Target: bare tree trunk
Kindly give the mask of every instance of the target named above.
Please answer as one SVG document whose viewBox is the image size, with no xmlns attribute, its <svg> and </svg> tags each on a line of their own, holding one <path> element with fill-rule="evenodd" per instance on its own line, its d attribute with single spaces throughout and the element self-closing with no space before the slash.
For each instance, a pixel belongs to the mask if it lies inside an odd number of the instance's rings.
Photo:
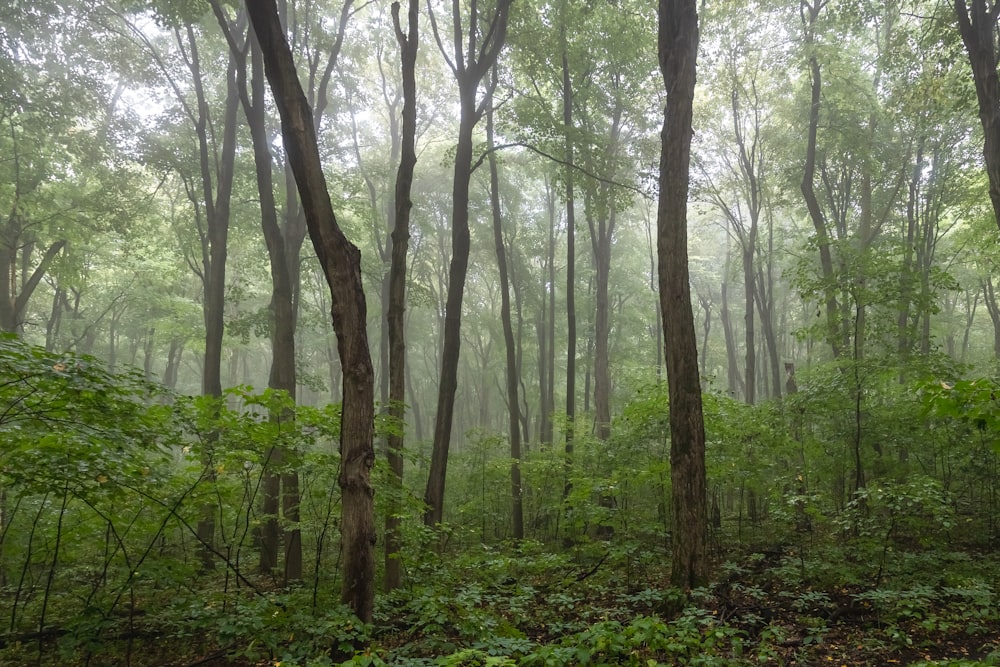
<svg viewBox="0 0 1000 667">
<path fill-rule="evenodd" d="M 834 357 L 839 358 L 841 354 L 841 343 L 839 338 L 838 307 L 833 285 L 834 269 L 827 223 L 815 192 L 814 184 L 816 167 L 817 141 L 822 84 L 821 68 L 815 55 L 810 55 L 809 62 L 811 81 L 811 100 L 805 161 L 802 180 L 800 186 L 816 235 L 823 278 L 827 285 L 825 289 L 825 304 L 827 323 L 826 335 Z M 812 29 L 820 11 L 827 3 L 823 0 L 814 0 L 813 5 L 803 3 L 800 7 L 807 43 L 812 44 Z"/>
<path fill-rule="evenodd" d="M 518 541 L 524 538 L 524 521 L 520 467 L 521 453 L 520 422 L 518 387 L 519 378 L 512 322 L 510 291 L 506 253 L 502 225 L 502 218 L 497 161 L 494 150 L 495 143 L 492 107 L 488 107 L 486 113 L 486 128 L 489 153 L 490 189 L 494 242 L 500 280 L 501 302 L 501 317 L 506 353 L 506 386 L 508 409 L 511 462 L 510 466 L 513 538 Z M 496 87 L 497 75 L 495 66 L 492 72 L 491 90 Z"/>
<path fill-rule="evenodd" d="M 658 210 L 658 241 L 659 281 L 669 393 L 671 445 L 671 471 L 674 527 L 671 582 L 684 590 L 704 585 L 707 579 L 706 539 L 707 513 L 705 472 L 705 438 L 696 342 L 689 284 L 686 211 L 689 180 L 692 115 L 698 41 L 698 20 L 695 0 L 659 0 L 658 57 L 667 95 L 664 113 L 660 167 L 660 192 Z"/>
<path fill-rule="evenodd" d="M 452 253 L 449 272 L 442 352 L 442 361 L 431 463 L 424 499 L 427 507 L 424 517 L 425 526 L 434 526 L 442 522 L 446 474 L 453 422 L 461 339 L 461 312 L 471 243 L 469 225 L 469 190 L 472 169 L 473 131 L 484 110 L 477 102 L 477 93 L 483 77 L 496 62 L 505 41 L 511 0 L 498 0 L 491 17 L 483 27 L 476 3 L 471 4 L 467 36 L 463 33 L 460 3 L 454 2 L 452 12 L 454 51 L 450 57 L 443 45 L 432 10 L 430 14 L 432 28 L 439 47 L 451 67 L 459 88 L 460 100 L 460 121 L 454 168 L 452 223 Z M 467 38 L 468 53 L 463 51 Z"/>
<path fill-rule="evenodd" d="M 971 0 L 971 6 L 964 0 L 953 0 L 961 35 L 967 51 L 977 94 L 980 121 L 984 132 L 984 152 L 985 164 L 990 186 L 989 194 L 997 223 L 1000 227 L 1000 78 L 997 71 L 998 58 L 996 34 L 998 17 L 1000 13 L 1000 4 L 983 0 Z"/>
<path fill-rule="evenodd" d="M 994 357 L 1000 361 L 1000 305 L 997 301 L 993 281 L 991 276 L 987 276 L 982 283 L 982 290 L 984 297 L 984 302 L 993 325 L 994 340 L 993 347 Z"/>
<path fill-rule="evenodd" d="M 227 68 L 227 89 L 223 112 L 221 153 L 216 160 L 216 147 L 211 145 L 209 128 L 212 124 L 206 95 L 203 87 L 199 56 L 193 27 L 189 25 L 186 31 L 189 71 L 196 95 L 197 109 L 189 112 L 198 142 L 201 194 L 192 189 L 188 193 L 195 206 L 204 206 L 206 229 L 202 235 L 202 277 L 204 289 L 203 315 L 205 328 L 205 347 L 202 384 L 202 392 L 205 396 L 222 397 L 222 346 L 224 331 L 224 304 L 228 235 L 235 166 L 236 126 L 239 103 L 236 78 L 236 62 L 231 55 Z M 201 553 L 204 568 L 214 567 L 215 521 L 214 506 L 204 505 L 197 529 L 198 538 L 204 546 Z M 212 469 L 210 445 L 203 462 Z M 175 34 L 179 45 L 185 50 L 184 40 L 179 29 Z"/>
<path fill-rule="evenodd" d="M 588 216 L 590 236 L 595 268 L 596 287 L 594 329 L 594 396 L 596 431 L 597 438 L 602 441 L 609 440 L 611 433 L 610 324 L 609 283 L 610 279 L 611 255 L 617 215 L 617 207 L 608 183 L 601 183 L 597 196 L 600 212 L 595 218 Z M 607 162 L 611 165 L 620 140 L 622 111 L 620 104 L 616 100 L 606 151 Z M 607 504 L 608 499 L 602 498 L 602 504 Z M 608 178 L 614 178 L 613 168 Z"/>
<path fill-rule="evenodd" d="M 177 384 L 179 368 L 185 344 L 184 339 L 175 339 L 171 340 L 168 352 L 166 364 L 163 376 L 163 384 L 171 390 L 175 389 Z"/>
<path fill-rule="evenodd" d="M 575 300 L 575 265 L 576 261 L 575 244 L 576 233 L 574 178 L 574 146 L 571 131 L 573 127 L 573 91 L 569 68 L 565 27 L 564 22 L 561 28 L 562 50 L 562 67 L 563 81 L 562 92 L 563 130 L 565 134 L 565 170 L 567 242 L 566 253 L 566 294 L 565 298 L 567 322 L 566 393 L 566 417 L 564 453 L 565 478 L 563 496 L 564 501 L 572 490 L 570 480 L 574 454 L 576 378 L 577 332 Z"/>
<path fill-rule="evenodd" d="M 741 374 L 736 352 L 736 342 L 729 310 L 728 292 L 730 268 L 730 253 L 728 245 L 727 248 L 722 283 L 720 287 L 720 318 L 723 330 L 727 359 L 727 388 L 730 398 L 737 398 L 743 394 L 744 381 Z"/>
<path fill-rule="evenodd" d="M 336 220 L 326 185 L 311 111 L 298 79 L 291 52 L 280 23 L 274 0 L 250 0 L 247 7 L 264 56 L 266 73 L 281 116 L 285 150 L 295 175 L 309 233 L 329 286 L 332 300 L 331 314 L 343 370 L 343 401 L 340 443 L 341 467 L 339 478 L 342 500 L 342 579 L 341 600 L 364 622 L 371 622 L 374 597 L 374 545 L 376 540 L 373 495 L 370 473 L 374 460 L 374 377 L 366 332 L 366 307 L 361 274 L 360 251 L 345 237 Z"/>
<path fill-rule="evenodd" d="M 418 21 L 419 0 L 409 0 L 407 32 L 403 32 L 399 17 L 400 6 L 397 1 L 392 4 L 393 25 L 400 51 L 403 92 L 401 159 L 396 178 L 394 224 L 391 238 L 387 319 L 389 346 L 389 415 L 397 423 L 398 431 L 393 430 L 388 437 L 388 459 L 390 470 L 390 482 L 394 487 L 385 524 L 385 590 L 390 591 L 402 585 L 401 542 L 400 532 L 401 521 L 398 515 L 398 497 L 402 492 L 403 467 L 405 378 L 405 299 L 406 261 L 409 238 L 409 222 L 412 203 L 410 194 L 417 157 L 415 151 L 416 121 L 416 94 L 415 69 L 418 47 Z"/>
<path fill-rule="evenodd" d="M 62 240 L 53 243 L 47 250 L 30 276 L 24 276 L 19 290 L 16 277 L 19 260 L 23 268 L 28 265 L 32 244 L 25 244 L 21 235 L 22 224 L 18 210 L 19 203 L 16 196 L 6 223 L 0 230 L 0 331 L 18 333 L 22 330 L 24 311 L 30 298 L 53 261 L 66 245 L 66 241 Z M 19 248 L 22 254 L 18 258 Z"/>
</svg>

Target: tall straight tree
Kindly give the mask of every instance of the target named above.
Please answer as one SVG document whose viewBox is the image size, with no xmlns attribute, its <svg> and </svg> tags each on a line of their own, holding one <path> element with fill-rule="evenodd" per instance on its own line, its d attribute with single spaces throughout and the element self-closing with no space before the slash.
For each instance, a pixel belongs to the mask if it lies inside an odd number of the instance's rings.
<svg viewBox="0 0 1000 667">
<path fill-rule="evenodd" d="M 515 341 L 512 323 L 510 285 L 502 221 L 503 217 L 500 194 L 498 166 L 495 151 L 494 110 L 491 104 L 486 111 L 487 146 L 489 151 L 488 160 L 490 175 L 490 194 L 494 242 L 500 280 L 501 318 L 505 345 L 507 402 L 508 408 L 511 463 L 510 474 L 511 484 L 513 539 L 518 540 L 524 539 L 524 525 L 522 487 L 520 467 L 521 451 L 519 380 L 519 366 L 517 362 Z M 495 66 L 492 71 L 491 89 L 496 89 L 497 73 Z"/>
<path fill-rule="evenodd" d="M 394 226 L 390 238 L 390 265 L 387 316 L 389 347 L 389 401 L 388 414 L 402 427 L 404 419 L 405 379 L 405 326 L 406 264 L 410 230 L 411 191 L 414 171 L 417 160 L 415 149 L 416 127 L 416 91 L 415 68 L 418 51 L 419 27 L 419 0 L 409 0 L 406 32 L 401 26 L 399 1 L 392 4 L 393 25 L 400 52 L 403 95 L 401 153 L 395 188 Z M 391 506 L 386 518 L 385 551 L 385 589 L 389 592 L 402 584 L 402 569 L 400 559 L 401 539 L 399 533 L 401 522 L 397 512 L 393 511 L 397 499 L 390 498 Z M 400 428 L 389 433 L 388 440 L 388 460 L 390 468 L 390 483 L 401 493 L 404 462 L 402 453 L 404 441 L 403 432 Z"/>
<path fill-rule="evenodd" d="M 566 399 L 566 423 L 564 439 L 564 480 L 563 499 L 567 499 L 571 490 L 570 479 L 575 446 L 576 364 L 577 329 L 575 295 L 576 290 L 575 213 L 574 169 L 573 114 L 573 83 L 570 71 L 565 20 L 566 1 L 560 5 L 564 19 L 561 30 L 562 116 L 565 136 L 564 157 L 566 166 L 565 177 L 565 200 L 567 235 L 566 258 L 566 294 L 565 301 L 567 324 Z M 553 309 L 552 318 L 556 317 Z"/>
<path fill-rule="evenodd" d="M 296 391 L 294 320 L 292 309 L 292 292 L 286 260 L 285 244 L 279 224 L 273 186 L 271 149 L 265 105 L 265 88 L 262 53 L 251 31 L 248 42 L 246 15 L 241 13 L 234 21 L 229 17 L 218 0 L 211 0 L 212 8 L 230 48 L 230 52 L 237 65 L 237 80 L 240 99 L 251 135 L 263 234 L 268 253 L 272 280 L 272 294 L 270 308 L 273 319 L 271 329 L 272 355 L 268 386 L 273 389 L 286 391 L 294 402 Z M 260 571 L 269 574 L 277 567 L 280 538 L 278 514 L 280 499 L 280 475 L 273 470 L 281 465 L 285 454 L 279 447 L 268 448 L 262 486 L 263 491 L 262 512 L 265 518 L 259 539 Z M 290 558 L 286 558 L 285 580 L 301 578 L 301 557 L 300 542 L 295 541 Z M 270 416 L 276 421 L 294 418 L 292 413 L 277 413 Z M 251 56 L 249 90 L 247 84 L 247 49 Z M 291 564 L 291 573 L 286 570 Z"/>
<path fill-rule="evenodd" d="M 362 621 L 371 622 L 374 597 L 374 546 L 376 539 L 374 523 L 374 490 L 369 479 L 374 459 L 374 378 L 366 330 L 366 305 L 362 281 L 360 251 L 346 238 L 337 222 L 326 184 L 311 110 L 299 81 L 291 51 L 280 21 L 275 0 L 248 0 L 247 8 L 264 57 L 266 74 L 281 117 L 284 146 L 294 174 L 309 232 L 331 293 L 331 317 L 338 341 L 338 350 L 343 369 L 343 400 L 340 442 L 341 464 L 339 481 L 342 497 L 342 599 Z"/>
<path fill-rule="evenodd" d="M 673 538 L 671 580 L 674 585 L 685 590 L 703 585 L 707 576 L 706 547 L 706 525 L 705 436 L 696 340 L 690 290 L 687 247 L 687 200 L 689 185 L 692 115 L 698 43 L 698 19 L 695 0 L 659 0 L 658 58 L 666 92 L 659 172 L 660 187 L 657 219 L 658 237 L 657 249 L 659 285 L 668 387 L 671 443 L 671 473 L 674 534 Z"/>
<path fill-rule="evenodd" d="M 194 27 L 189 23 L 183 32 L 179 29 L 174 30 L 178 46 L 185 57 L 196 96 L 195 109 L 184 104 L 187 113 L 194 126 L 198 143 L 201 193 L 194 187 L 188 193 L 199 217 L 204 209 L 204 229 L 199 225 L 202 250 L 202 266 L 199 273 L 204 286 L 203 312 L 205 329 L 205 347 L 202 388 L 203 395 L 218 397 L 222 395 L 221 369 L 224 328 L 225 285 L 231 203 L 235 170 L 236 126 L 239 101 L 236 85 L 236 68 L 234 59 L 230 56 L 226 71 L 227 92 L 223 108 L 221 154 L 216 158 L 215 133 L 203 80 L 200 57 Z M 212 505 L 206 505 L 198 525 L 198 536 L 205 548 L 201 554 L 205 567 L 211 567 L 213 562 L 209 547 L 215 544 L 215 514 Z"/>
<path fill-rule="evenodd" d="M 441 523 L 449 447 L 452 431 L 461 339 L 461 314 L 471 243 L 469 224 L 469 193 L 472 170 L 473 132 L 486 108 L 477 101 L 477 93 L 483 78 L 495 63 L 505 42 L 510 8 L 512 0 L 498 0 L 488 16 L 481 15 L 479 4 L 474 0 L 469 7 L 468 25 L 464 29 L 461 3 L 457 0 L 452 1 L 452 50 L 450 54 L 444 44 L 432 9 L 428 0 L 432 28 L 437 44 L 458 84 L 460 104 L 459 132 L 455 156 L 452 209 L 452 254 L 449 270 L 439 391 L 430 469 L 424 499 L 427 507 L 424 517 L 425 525 L 432 526 Z"/>
</svg>

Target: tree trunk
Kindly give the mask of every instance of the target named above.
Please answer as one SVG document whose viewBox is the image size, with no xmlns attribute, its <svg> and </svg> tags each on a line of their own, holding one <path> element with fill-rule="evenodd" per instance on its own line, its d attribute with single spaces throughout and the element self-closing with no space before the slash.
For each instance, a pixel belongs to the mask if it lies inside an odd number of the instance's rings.
<svg viewBox="0 0 1000 667">
<path fill-rule="evenodd" d="M 218 0 L 212 0 L 212 8 L 230 46 L 230 53 L 237 65 L 237 81 L 240 99 L 251 135 L 262 228 L 269 260 L 272 288 L 270 307 L 270 322 L 272 356 L 268 384 L 269 388 L 287 392 L 294 404 L 296 397 L 295 338 L 295 320 L 293 308 L 293 291 L 291 286 L 284 238 L 279 223 L 273 185 L 273 166 L 267 124 L 263 60 L 259 45 L 251 32 L 244 38 L 245 17 L 241 17 L 231 24 Z M 279 517 L 282 491 L 281 474 L 275 471 L 283 465 L 285 452 L 280 448 L 271 446 L 266 453 L 263 475 L 261 512 L 264 522 L 259 537 L 259 571 L 263 574 L 272 574 L 278 566 L 278 556 L 281 540 Z M 286 584 L 301 578 L 301 552 L 286 560 Z M 271 421 L 282 422 L 294 420 L 294 411 L 277 411 L 270 415 Z M 246 49 L 249 45 L 251 73 L 248 92 Z"/>
<path fill-rule="evenodd" d="M 340 443 L 341 467 L 339 478 L 342 500 L 342 579 L 341 600 L 364 622 L 371 622 L 374 596 L 374 545 L 376 540 L 373 497 L 370 473 L 374 460 L 374 379 L 366 328 L 366 306 L 362 282 L 360 252 L 344 235 L 337 222 L 327 189 L 311 112 L 297 75 L 291 52 L 282 29 L 274 0 L 251 0 L 246 5 L 264 56 L 266 73 L 281 117 L 285 151 L 294 173 L 310 236 L 327 280 L 332 299 L 331 314 L 343 370 L 343 402 Z"/>
<path fill-rule="evenodd" d="M 671 582 L 685 590 L 703 585 L 707 582 L 706 529 L 705 437 L 692 306 L 690 293 L 687 248 L 687 208 L 692 130 L 692 114 L 698 41 L 698 20 L 695 0 L 659 0 L 658 57 L 667 95 L 661 139 L 660 190 L 658 209 L 658 247 L 659 279 L 669 397 L 672 497 L 674 527 Z"/>
<path fill-rule="evenodd" d="M 204 396 L 222 397 L 222 345 L 224 333 L 224 303 L 230 206 L 234 180 L 236 143 L 236 126 L 239 101 L 236 78 L 236 64 L 232 55 L 227 66 L 227 88 L 222 121 L 222 144 L 220 154 L 216 156 L 217 147 L 213 146 L 210 129 L 212 123 L 204 87 L 194 28 L 189 24 L 186 31 L 189 69 L 197 100 L 197 109 L 191 117 L 198 143 L 201 195 L 191 190 L 189 196 L 196 207 L 204 206 L 206 230 L 202 237 L 202 276 L 204 290 L 203 315 L 205 330 L 205 349 L 203 366 L 202 391 Z M 204 505 L 196 533 L 203 546 L 201 557 L 204 568 L 214 567 L 215 522 L 214 505 Z M 206 467 L 212 468 L 211 438 L 203 462 Z M 175 35 L 179 44 L 183 41 L 179 29 Z M 211 472 L 208 479 L 215 479 Z"/>
<path fill-rule="evenodd" d="M 997 71 L 998 58 L 996 37 L 997 21 L 1000 14 L 1000 4 L 995 2 L 991 5 L 985 0 L 971 0 L 971 7 L 963 0 L 953 0 L 961 35 L 967 51 L 977 94 L 980 121 L 984 132 L 984 154 L 986 170 L 989 181 L 989 194 L 998 228 L 1000 225 L 1000 78 Z"/>
<path fill-rule="evenodd" d="M 734 399 L 740 397 L 743 393 L 744 382 L 741 374 L 736 352 L 736 342 L 729 310 L 728 291 L 730 268 L 730 251 L 727 244 L 726 258 L 724 265 L 723 277 L 720 289 L 720 318 L 723 330 L 727 359 L 727 390 L 730 397 Z"/>
<path fill-rule="evenodd" d="M 571 490 L 570 480 L 574 455 L 577 336 L 575 297 L 575 265 L 576 261 L 575 244 L 575 235 L 574 146 L 572 137 L 573 119 L 573 91 L 569 68 L 565 27 L 564 22 L 561 28 L 562 36 L 562 56 L 561 60 L 563 80 L 562 93 L 563 129 L 565 136 L 565 183 L 567 239 L 566 256 L 566 291 L 565 302 L 567 322 L 566 391 L 566 416 L 564 454 L 564 473 L 565 477 L 563 495 L 564 500 L 568 497 Z"/>
<path fill-rule="evenodd" d="M 809 62 L 811 81 L 811 98 L 805 161 L 800 188 L 806 203 L 808 212 L 815 230 L 823 279 L 826 284 L 825 291 L 825 305 L 827 324 L 826 336 L 835 359 L 841 356 L 841 343 L 839 339 L 838 308 L 834 287 L 834 271 L 827 222 L 815 193 L 814 183 L 816 170 L 817 142 L 822 84 L 821 69 L 816 55 L 810 55 Z M 820 0 L 815 0 L 812 6 L 803 4 L 801 8 L 807 44 L 812 45 L 812 27 L 820 11 L 827 2 Z"/>
<path fill-rule="evenodd" d="M 506 253 L 502 225 L 502 217 L 497 162 L 494 150 L 495 146 L 493 108 L 489 107 L 486 112 L 486 128 L 489 153 L 490 189 L 494 242 L 500 280 L 501 302 L 501 317 L 506 353 L 506 387 L 508 408 L 510 449 L 511 461 L 510 466 L 513 538 L 518 541 L 524 539 L 524 523 L 520 466 L 521 454 L 520 421 L 518 387 L 519 378 L 512 322 L 510 291 Z M 495 66 L 492 72 L 491 88 L 496 88 L 497 74 Z"/>
<path fill-rule="evenodd" d="M 1000 305 L 997 301 L 993 281 L 991 276 L 987 276 L 982 283 L 982 289 L 984 297 L 984 302 L 993 325 L 993 348 L 994 358 L 1000 360 Z"/>
<path fill-rule="evenodd" d="M 774 322 L 774 305 L 773 301 L 774 285 L 771 275 L 770 260 L 773 255 L 773 251 L 768 254 L 768 266 L 766 283 L 764 271 L 758 265 L 757 278 L 756 303 L 770 363 L 772 391 L 770 395 L 775 398 L 780 399 L 782 395 L 781 362 Z"/>
<path fill-rule="evenodd" d="M 409 228 L 413 174 L 417 159 L 415 151 L 416 121 L 416 94 L 415 69 L 418 47 L 418 21 L 419 0 L 409 0 L 407 32 L 403 32 L 399 18 L 400 5 L 397 1 L 392 4 L 394 30 L 400 48 L 403 95 L 401 157 L 396 179 L 394 224 L 391 236 L 390 265 L 387 317 L 389 348 L 389 403 L 388 414 L 398 427 L 388 437 L 389 480 L 394 487 L 385 524 L 385 590 L 390 591 L 402 585 L 400 519 L 397 512 L 402 491 L 405 401 L 405 307 L 406 261 L 410 233 Z"/>
<path fill-rule="evenodd" d="M 441 523 L 443 516 L 443 503 L 448 456 L 452 432 L 461 338 L 461 311 L 471 243 L 470 237 L 468 204 L 473 144 L 472 132 L 475 125 L 475 88 L 469 93 L 463 95 L 461 117 L 454 172 L 452 224 L 452 256 L 449 268 L 438 398 L 430 468 L 424 499 L 427 509 L 424 516 L 425 525 L 432 527 Z"/>
<path fill-rule="evenodd" d="M 599 203 L 599 213 L 595 219 L 588 216 L 589 227 L 595 270 L 594 367 L 594 396 L 596 431 L 597 438 L 602 441 L 609 440 L 611 433 L 610 324 L 610 311 L 609 292 L 611 253 L 617 213 L 617 207 L 608 183 L 602 181 L 596 198 Z M 607 164 L 613 165 L 620 138 L 622 109 L 616 100 L 606 151 Z M 608 179 L 614 179 L 614 169 L 611 165 Z M 607 504 L 607 499 L 602 497 L 602 504 Z"/>
<path fill-rule="evenodd" d="M 756 401 L 756 348 L 754 310 L 755 277 L 753 269 L 754 246 L 756 235 L 755 224 L 749 237 L 754 241 L 748 240 L 742 250 L 742 260 L 744 279 L 745 331 L 745 392 L 744 399 L 746 404 L 753 405 Z"/>
<path fill-rule="evenodd" d="M 465 54 L 459 3 L 454 3 L 452 13 L 455 50 L 450 59 L 445 51 L 432 11 L 431 24 L 439 47 L 451 66 L 459 87 L 460 103 L 460 121 L 454 168 L 452 223 L 452 254 L 449 271 L 436 419 L 430 469 L 424 498 L 427 508 L 424 517 L 425 526 L 434 526 L 442 522 L 445 484 L 449 449 L 452 431 L 461 339 L 461 312 L 471 243 L 469 225 L 469 190 L 472 169 L 473 131 L 483 112 L 477 104 L 477 92 L 483 77 L 496 62 L 505 40 L 511 0 L 499 0 L 487 25 L 480 33 L 480 19 L 475 2 L 471 5 L 468 30 L 469 52 Z M 480 47 L 475 46 L 480 37 L 485 41 Z"/>
<path fill-rule="evenodd" d="M 30 276 L 22 276 L 21 287 L 18 291 L 17 280 L 18 250 L 23 244 L 23 240 L 20 236 L 20 222 L 15 208 L 11 212 L 0 239 L 0 330 L 11 333 L 20 333 L 22 329 L 24 312 L 30 298 L 53 261 L 66 245 L 66 241 L 61 240 L 54 243 L 48 248 Z M 21 264 L 27 264 L 30 244 L 22 251 Z"/>
<path fill-rule="evenodd" d="M 176 338 L 171 340 L 168 352 L 166 364 L 163 375 L 163 384 L 167 387 L 172 390 L 176 389 L 179 369 L 185 343 L 183 339 Z"/>
</svg>

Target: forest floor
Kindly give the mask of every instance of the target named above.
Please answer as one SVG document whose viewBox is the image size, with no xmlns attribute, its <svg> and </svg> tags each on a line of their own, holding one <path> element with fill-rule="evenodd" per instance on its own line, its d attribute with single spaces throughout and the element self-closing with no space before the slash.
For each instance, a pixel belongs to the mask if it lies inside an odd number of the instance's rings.
<svg viewBox="0 0 1000 667">
<path fill-rule="evenodd" d="M 719 565 L 713 585 L 683 600 L 670 592 L 662 562 L 636 551 L 580 568 L 553 587 L 552 571 L 537 570 L 529 582 L 516 582 L 508 597 L 487 594 L 488 571 L 478 584 L 468 579 L 456 587 L 459 601 L 470 588 L 476 592 L 478 615 L 495 634 L 469 641 L 472 634 L 461 622 L 435 635 L 414 627 L 407 612 L 394 615 L 394 629 L 376 640 L 388 664 L 489 665 L 619 665 L 840 665 L 847 667 L 866 665 L 1000 665 L 1000 564 L 993 556 L 961 552 L 899 551 L 884 548 L 877 559 L 866 558 L 860 552 L 832 547 L 808 553 L 786 546 L 746 552 L 736 560 Z M 526 604 L 515 602 L 524 588 L 531 597 Z M 498 641 L 500 633 L 527 641 Z"/>
<path fill-rule="evenodd" d="M 643 546 L 595 543 L 572 554 L 547 552 L 541 545 L 526 549 L 481 547 L 446 560 L 430 557 L 409 572 L 409 586 L 378 598 L 375 624 L 363 628 L 334 605 L 308 609 L 308 591 L 274 592 L 270 602 L 259 597 L 251 604 L 229 603 L 228 611 L 191 622 L 181 635 L 171 635 L 168 616 L 144 615 L 134 629 L 144 636 L 125 650 L 107 645 L 80 660 L 50 655 L 31 662 L 41 665 L 110 664 L 174 667 L 321 667 L 326 665 L 484 667 L 587 665 L 710 665 L 740 667 L 750 665 L 833 665 L 842 667 L 892 665 L 946 665 L 953 667 L 1000 665 L 1000 559 L 992 555 L 952 551 L 871 551 L 826 545 L 805 550 L 787 546 L 744 550 L 717 563 L 713 584 L 686 597 L 667 585 L 667 551 Z"/>
</svg>

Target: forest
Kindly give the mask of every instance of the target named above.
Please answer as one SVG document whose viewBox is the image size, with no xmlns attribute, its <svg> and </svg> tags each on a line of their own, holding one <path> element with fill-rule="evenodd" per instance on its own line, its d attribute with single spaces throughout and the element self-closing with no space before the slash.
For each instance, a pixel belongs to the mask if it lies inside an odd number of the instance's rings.
<svg viewBox="0 0 1000 667">
<path fill-rule="evenodd" d="M 0 4 L 0 665 L 254 666 L 871 665 L 1000 666 L 1000 283 L 1000 3 L 983 0 L 121 0 L 9 0 Z"/>
</svg>

